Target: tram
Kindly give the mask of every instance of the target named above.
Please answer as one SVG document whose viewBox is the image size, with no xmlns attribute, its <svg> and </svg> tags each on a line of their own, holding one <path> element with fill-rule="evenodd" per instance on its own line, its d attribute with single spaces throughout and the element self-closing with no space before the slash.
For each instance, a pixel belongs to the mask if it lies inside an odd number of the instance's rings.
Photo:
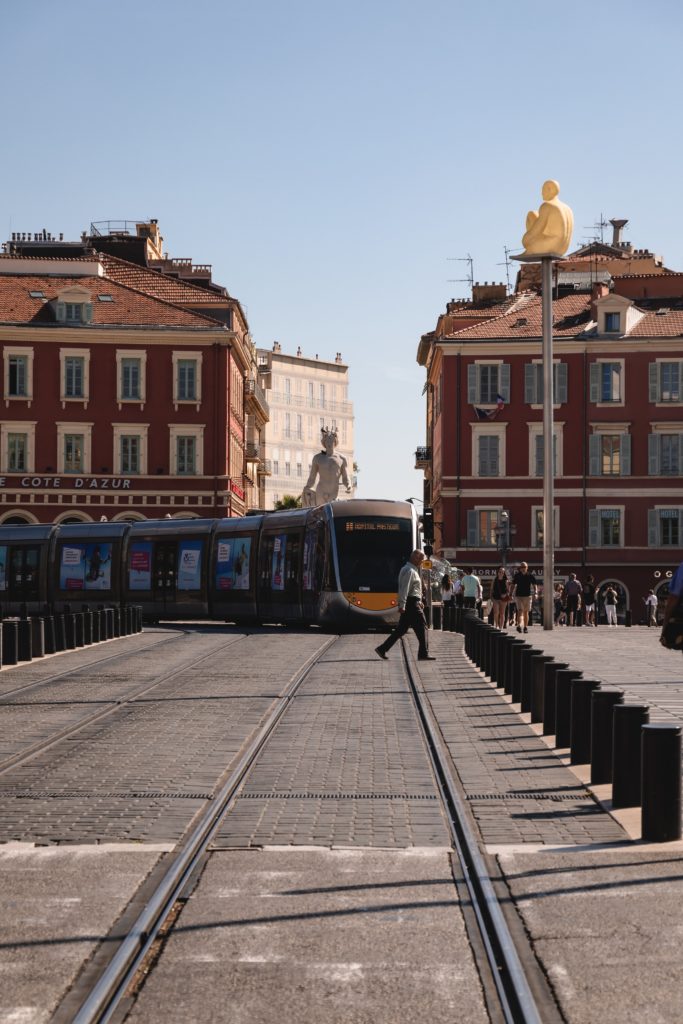
<svg viewBox="0 0 683 1024">
<path fill-rule="evenodd" d="M 398 621 L 396 585 L 399 570 L 418 543 L 418 518 L 411 502 L 356 499 L 329 503 L 315 508 L 262 513 L 229 519 L 167 519 L 155 521 L 39 525 L 0 526 L 0 611 L 2 615 L 39 614 L 46 606 L 57 613 L 66 607 L 141 604 L 145 621 L 216 619 L 225 622 L 307 624 L 340 631 L 361 631 L 368 628 L 386 628 Z"/>
</svg>

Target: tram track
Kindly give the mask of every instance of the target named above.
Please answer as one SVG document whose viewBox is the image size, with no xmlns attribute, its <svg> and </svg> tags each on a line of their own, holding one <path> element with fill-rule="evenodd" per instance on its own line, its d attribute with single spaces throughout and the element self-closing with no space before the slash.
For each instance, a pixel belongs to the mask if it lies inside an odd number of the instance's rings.
<svg viewBox="0 0 683 1024">
<path fill-rule="evenodd" d="M 443 803 L 465 889 L 469 898 L 472 918 L 477 930 L 481 954 L 485 957 L 489 987 L 495 987 L 498 1015 L 506 1024 L 545 1024 L 560 1017 L 550 996 L 541 996 L 538 991 L 546 986 L 536 977 L 533 991 L 529 976 L 530 962 L 533 958 L 535 976 L 539 973 L 533 954 L 526 950 L 527 965 L 523 964 L 518 945 L 502 906 L 484 856 L 449 753 L 428 700 L 416 678 L 402 640 L 403 664 Z M 472 943 L 474 953 L 478 944 Z"/>
<path fill-rule="evenodd" d="M 193 826 L 191 832 L 179 845 L 163 868 L 159 881 L 99 975 L 83 993 L 78 1006 L 68 1010 L 68 1017 L 56 1011 L 55 1020 L 68 1020 L 74 1024 L 104 1024 L 115 1016 L 130 987 L 153 946 L 167 929 L 177 913 L 177 901 L 194 876 L 210 844 L 236 797 L 251 768 L 301 686 L 317 663 L 340 638 L 331 636 L 297 671 L 273 705 L 265 720 L 245 743 L 239 760 L 217 793 Z"/>
<path fill-rule="evenodd" d="M 212 658 L 248 638 L 250 634 L 242 634 L 197 658 L 196 656 L 171 671 L 167 671 L 136 691 L 125 696 L 108 700 L 104 698 L 101 702 L 104 706 L 73 723 L 58 730 L 0 761 L 0 776 L 25 763 L 38 754 L 43 753 L 64 740 L 70 738 L 94 723 L 110 716 L 130 704 L 134 703 L 161 685 L 190 670 L 194 670 L 205 661 Z M 0 706 L 11 707 L 22 706 L 16 702 L 0 701 Z M 66 672 L 59 675 L 76 676 L 87 671 L 85 667 L 73 673 Z M 126 657 L 124 653 L 105 660 L 114 660 L 118 657 Z"/>
</svg>

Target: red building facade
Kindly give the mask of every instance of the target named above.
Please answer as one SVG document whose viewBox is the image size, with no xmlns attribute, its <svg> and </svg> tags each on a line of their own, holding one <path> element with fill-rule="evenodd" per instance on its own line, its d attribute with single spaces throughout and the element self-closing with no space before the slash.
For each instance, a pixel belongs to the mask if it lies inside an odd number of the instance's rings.
<svg viewBox="0 0 683 1024">
<path fill-rule="evenodd" d="M 164 279 L 150 270 L 151 281 L 135 280 L 135 287 L 116 280 L 131 272 L 94 252 L 74 257 L 0 255 L 0 342 L 3 370 L 3 414 L 0 426 L 0 522 L 52 522 L 199 516 L 244 515 L 249 500 L 246 455 L 246 427 L 254 394 L 248 387 L 251 343 L 237 303 L 225 296 L 218 303 L 200 289 Z M 154 290 L 165 289 L 165 298 L 156 297 Z"/>
<path fill-rule="evenodd" d="M 641 274 L 639 286 L 625 280 L 621 295 L 618 279 L 583 293 L 575 291 L 554 299 L 555 542 L 557 579 L 574 570 L 582 579 L 592 572 L 598 584 L 617 583 L 622 607 L 631 607 L 635 623 L 645 616 L 643 599 L 652 588 L 662 595 L 683 551 L 683 304 L 679 274 L 657 276 L 656 282 Z M 427 367 L 427 446 L 418 450 L 418 467 L 425 469 L 425 501 L 434 507 L 435 550 L 460 566 L 471 565 L 487 578 L 504 559 L 513 564 L 525 559 L 533 571 L 542 572 L 543 486 L 541 299 L 534 291 L 506 297 L 503 289 L 474 303 L 451 306 L 434 333 L 422 338 L 417 359 Z"/>
</svg>

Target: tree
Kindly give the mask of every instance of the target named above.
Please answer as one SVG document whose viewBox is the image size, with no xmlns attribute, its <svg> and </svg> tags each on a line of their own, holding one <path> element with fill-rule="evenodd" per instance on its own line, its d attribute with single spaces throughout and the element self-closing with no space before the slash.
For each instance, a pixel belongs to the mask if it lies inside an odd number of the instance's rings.
<svg viewBox="0 0 683 1024">
<path fill-rule="evenodd" d="M 298 508 L 302 508 L 302 503 L 301 498 L 293 495 L 284 494 L 282 498 L 277 500 L 274 504 L 274 510 L 284 510 Z"/>
</svg>

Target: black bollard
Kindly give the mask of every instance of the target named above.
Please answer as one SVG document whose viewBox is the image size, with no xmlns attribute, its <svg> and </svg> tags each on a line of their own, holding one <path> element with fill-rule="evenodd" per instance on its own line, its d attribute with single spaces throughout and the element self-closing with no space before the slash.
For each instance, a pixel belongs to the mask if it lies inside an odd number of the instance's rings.
<svg viewBox="0 0 683 1024">
<path fill-rule="evenodd" d="M 3 665 L 16 665 L 19 659 L 18 644 L 18 620 L 14 619 L 7 619 L 3 621 L 2 642 L 2 661 Z"/>
<path fill-rule="evenodd" d="M 530 712 L 531 706 L 531 689 L 533 676 L 532 663 L 532 658 L 541 653 L 531 645 L 523 652 L 521 657 L 520 676 L 520 710 L 523 712 Z"/>
<path fill-rule="evenodd" d="M 143 632 L 143 610 L 142 606 L 136 606 L 136 620 L 137 624 L 136 628 L 136 632 Z"/>
<path fill-rule="evenodd" d="M 592 695 L 591 718 L 591 785 L 605 784 L 612 781 L 613 731 L 614 706 L 623 703 L 624 691 L 612 688 L 601 688 L 593 691 Z"/>
<path fill-rule="evenodd" d="M 521 704 L 522 680 L 522 664 L 523 652 L 533 650 L 532 645 L 527 643 L 520 638 L 513 638 L 511 641 L 512 652 L 511 657 L 511 668 L 510 689 L 506 691 L 510 693 L 512 699 L 512 703 Z"/>
<path fill-rule="evenodd" d="M 17 622 L 18 632 L 18 661 L 32 661 L 32 632 L 31 621 L 26 618 L 22 618 Z"/>
<path fill-rule="evenodd" d="M 675 841 L 681 838 L 681 732 L 683 727 L 679 724 L 657 724 L 646 724 L 642 729 L 642 839 L 655 842 Z"/>
<path fill-rule="evenodd" d="M 573 680 L 582 677 L 582 672 L 574 669 L 558 669 L 556 675 L 555 698 L 555 726 L 554 731 L 556 748 L 566 749 L 570 747 L 571 699 L 571 684 Z"/>
<path fill-rule="evenodd" d="M 107 638 L 111 639 L 115 637 L 115 631 L 114 608 L 106 608 L 105 612 L 107 623 Z"/>
<path fill-rule="evenodd" d="M 495 683 L 497 688 L 503 688 L 504 669 L 506 650 L 508 643 L 508 637 L 505 632 L 499 631 L 495 636 L 493 641 L 492 656 L 492 673 L 491 678 Z"/>
<path fill-rule="evenodd" d="M 626 609 L 625 614 L 625 623 L 624 623 L 626 627 L 632 627 L 632 613 L 631 609 Z"/>
<path fill-rule="evenodd" d="M 74 650 L 76 645 L 75 638 L 75 622 L 74 613 L 67 611 L 63 617 L 64 621 L 65 649 L 70 650 Z"/>
<path fill-rule="evenodd" d="M 642 704 L 618 704 L 614 706 L 613 727 L 612 807 L 619 808 L 639 806 L 641 802 L 641 772 L 642 768 L 641 755 L 641 727 L 649 722 L 649 706 Z"/>
<path fill-rule="evenodd" d="M 84 647 L 84 625 L 83 612 L 76 612 L 74 615 L 74 638 L 76 647 Z"/>
<path fill-rule="evenodd" d="M 434 605 L 432 607 L 432 628 L 435 630 L 442 630 L 442 606 Z"/>
<path fill-rule="evenodd" d="M 557 673 L 569 667 L 566 663 L 558 662 L 553 662 L 545 664 L 543 684 L 543 714 L 542 718 L 543 726 L 543 735 L 554 735 L 556 710 L 556 687 Z"/>
<path fill-rule="evenodd" d="M 65 621 L 63 613 L 54 615 L 55 635 L 55 646 L 56 652 L 60 652 L 66 650 L 66 638 Z"/>
<path fill-rule="evenodd" d="M 33 657 L 42 657 L 46 654 L 45 637 L 45 623 L 43 617 L 31 617 L 32 641 L 32 653 Z"/>
<path fill-rule="evenodd" d="M 540 654 L 532 658 L 532 673 L 530 703 L 531 723 L 542 723 L 544 715 L 544 707 L 543 703 L 544 695 L 544 687 L 545 669 L 554 662 L 554 658 L 550 655 Z"/>
<path fill-rule="evenodd" d="M 55 627 L 55 623 L 54 616 L 47 614 L 43 616 L 44 626 L 45 654 L 53 654 L 56 652 Z"/>
<path fill-rule="evenodd" d="M 88 609 L 84 609 L 82 613 L 83 617 L 83 642 L 86 647 L 93 643 L 93 615 L 92 611 Z"/>
<path fill-rule="evenodd" d="M 570 758 L 571 764 L 589 764 L 591 759 L 591 713 L 592 691 L 600 687 L 600 681 L 592 679 L 579 678 L 573 680 L 571 684 Z"/>
</svg>

